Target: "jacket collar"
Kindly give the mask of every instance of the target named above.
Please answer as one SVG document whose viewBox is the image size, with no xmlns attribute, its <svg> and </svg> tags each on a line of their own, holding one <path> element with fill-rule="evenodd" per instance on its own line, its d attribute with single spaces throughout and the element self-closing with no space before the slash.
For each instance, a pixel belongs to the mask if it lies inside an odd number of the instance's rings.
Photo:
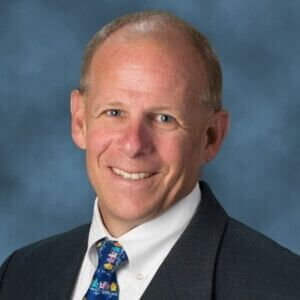
<svg viewBox="0 0 300 300">
<path fill-rule="evenodd" d="M 228 219 L 228 217 L 224 210 L 218 202 L 207 184 L 203 182 L 199 182 L 202 193 L 202 199 L 195 215 L 192 219 L 189 225 L 168 255 L 142 297 L 143 300 L 158 299 L 187 299 L 200 298 L 206 300 L 211 299 L 213 295 L 214 271 L 219 249 Z"/>
<path fill-rule="evenodd" d="M 40 285 L 44 288 L 40 293 L 40 299 L 48 300 L 53 299 L 70 299 L 76 280 L 87 246 L 88 233 L 90 225 L 87 224 L 73 230 L 65 235 L 66 237 L 56 250 L 55 253 L 50 253 L 49 258 L 49 264 L 55 262 L 52 269 L 48 270 L 47 277 L 39 278 L 44 282 Z M 44 283 L 48 282 L 48 284 Z"/>
</svg>

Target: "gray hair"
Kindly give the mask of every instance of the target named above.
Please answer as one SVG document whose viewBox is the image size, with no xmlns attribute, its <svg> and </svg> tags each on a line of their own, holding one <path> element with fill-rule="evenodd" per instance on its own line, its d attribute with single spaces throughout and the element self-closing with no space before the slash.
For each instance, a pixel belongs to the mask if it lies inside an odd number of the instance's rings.
<svg viewBox="0 0 300 300">
<path fill-rule="evenodd" d="M 96 33 L 87 45 L 85 51 L 82 62 L 80 78 L 80 85 L 79 90 L 81 94 L 85 93 L 88 89 L 88 77 L 92 59 L 96 51 L 105 40 L 109 38 L 112 34 L 121 29 L 126 27 L 129 35 L 142 36 L 153 33 L 155 34 L 164 32 L 165 33 L 176 30 L 184 34 L 184 35 L 199 52 L 203 60 L 207 75 L 207 85 L 206 90 L 202 96 L 202 100 L 207 107 L 216 111 L 220 110 L 222 107 L 222 72 L 219 60 L 205 35 L 204 35 L 191 25 L 176 16 L 164 11 L 143 11 L 129 14 L 114 20 L 105 26 Z"/>
</svg>

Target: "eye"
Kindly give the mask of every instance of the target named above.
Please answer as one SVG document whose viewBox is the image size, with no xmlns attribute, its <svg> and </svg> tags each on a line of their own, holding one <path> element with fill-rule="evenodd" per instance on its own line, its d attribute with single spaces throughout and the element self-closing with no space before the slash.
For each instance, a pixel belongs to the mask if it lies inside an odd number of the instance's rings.
<svg viewBox="0 0 300 300">
<path fill-rule="evenodd" d="M 157 120 L 161 123 L 170 123 L 176 120 L 171 116 L 167 114 L 161 114 L 157 116 Z"/>
<path fill-rule="evenodd" d="M 106 111 L 105 110 L 105 114 L 108 116 L 113 117 L 117 117 L 121 116 L 121 110 L 115 109 L 111 109 Z"/>
<path fill-rule="evenodd" d="M 172 130 L 176 129 L 179 125 L 176 119 L 172 116 L 168 114 L 159 113 L 161 114 L 156 114 L 154 119 L 155 121 L 156 126 L 157 126 L 162 129 L 167 130 Z"/>
</svg>

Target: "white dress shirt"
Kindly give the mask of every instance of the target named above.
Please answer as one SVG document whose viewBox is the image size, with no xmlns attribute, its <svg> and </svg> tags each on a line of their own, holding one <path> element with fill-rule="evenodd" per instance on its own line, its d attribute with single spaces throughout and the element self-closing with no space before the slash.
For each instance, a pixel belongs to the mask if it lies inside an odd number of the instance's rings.
<svg viewBox="0 0 300 300">
<path fill-rule="evenodd" d="M 119 287 L 119 300 L 135 300 L 140 298 L 148 286 L 160 266 L 189 223 L 194 214 L 201 199 L 201 193 L 198 183 L 192 192 L 183 199 L 179 201 L 164 213 L 158 217 L 142 224 L 134 228 L 117 239 L 121 244 L 126 252 L 128 257 L 128 263 L 124 264 L 117 272 L 117 279 Z M 94 206 L 94 212 L 88 240 L 88 247 L 79 272 L 71 300 L 82 300 L 89 287 L 98 264 L 98 257 L 95 245 L 97 241 L 105 237 L 110 240 L 116 240 L 109 233 L 104 226 L 98 208 L 98 199 L 96 198 Z"/>
</svg>

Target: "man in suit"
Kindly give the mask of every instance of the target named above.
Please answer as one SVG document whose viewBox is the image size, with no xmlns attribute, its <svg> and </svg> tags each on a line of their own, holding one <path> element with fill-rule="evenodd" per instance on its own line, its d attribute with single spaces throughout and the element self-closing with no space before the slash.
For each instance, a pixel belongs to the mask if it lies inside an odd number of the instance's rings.
<svg viewBox="0 0 300 300">
<path fill-rule="evenodd" d="M 80 148 L 85 149 L 88 174 L 97 196 L 91 225 L 84 225 L 69 232 L 35 243 L 13 253 L 3 264 L 0 274 L 0 299 L 145 299 L 300 299 L 300 258 L 252 229 L 227 216 L 206 183 L 198 182 L 202 166 L 215 157 L 219 151 L 228 128 L 229 118 L 228 113 L 222 109 L 221 96 L 222 78 L 220 64 L 207 39 L 192 26 L 172 15 L 162 12 L 143 12 L 129 15 L 114 21 L 100 30 L 89 43 L 84 56 L 79 90 L 73 91 L 71 95 L 72 135 L 74 141 Z M 102 281 L 99 274 L 105 273 L 101 263 L 101 256 L 105 257 L 104 245 L 113 240 L 126 254 L 119 267 L 114 269 L 114 281 Z M 108 256 L 106 268 L 113 268 L 112 256 Z"/>
</svg>

